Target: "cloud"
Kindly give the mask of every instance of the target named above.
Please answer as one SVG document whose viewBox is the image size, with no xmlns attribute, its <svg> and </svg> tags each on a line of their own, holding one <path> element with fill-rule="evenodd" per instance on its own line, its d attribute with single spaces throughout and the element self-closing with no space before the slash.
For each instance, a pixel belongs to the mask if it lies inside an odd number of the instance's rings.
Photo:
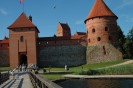
<svg viewBox="0 0 133 88">
<path fill-rule="evenodd" d="M 0 13 L 4 15 L 7 15 L 8 14 L 6 10 L 2 9 L 0 9 Z"/>
<path fill-rule="evenodd" d="M 133 0 L 123 0 L 122 3 L 115 9 L 120 9 L 127 6 L 133 5 Z"/>
<path fill-rule="evenodd" d="M 83 21 L 79 20 L 75 22 L 76 25 L 80 25 L 84 23 Z"/>
<path fill-rule="evenodd" d="M 125 22 L 133 22 L 133 17 L 129 15 L 125 14 L 124 14 L 120 16 Z"/>
</svg>

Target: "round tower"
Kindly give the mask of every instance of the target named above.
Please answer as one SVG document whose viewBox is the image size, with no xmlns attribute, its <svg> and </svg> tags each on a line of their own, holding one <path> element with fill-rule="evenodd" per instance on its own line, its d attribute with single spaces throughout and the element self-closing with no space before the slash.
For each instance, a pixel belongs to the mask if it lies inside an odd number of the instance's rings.
<svg viewBox="0 0 133 88">
<path fill-rule="evenodd" d="M 87 33 L 88 36 L 87 37 L 88 45 L 96 45 L 110 43 L 114 44 L 117 39 L 117 23 L 116 21 L 118 18 L 107 6 L 104 2 L 103 0 L 96 0 L 96 1 L 86 20 L 85 21 Z"/>
<path fill-rule="evenodd" d="M 87 36 L 87 40 L 88 44 L 86 54 L 87 63 L 96 63 L 112 61 L 120 59 L 122 59 L 122 53 L 113 46 L 116 45 L 117 45 L 117 39 L 118 41 L 117 32 L 117 21 L 118 17 L 112 12 L 104 2 L 103 0 L 96 0 L 94 5 L 91 10 L 86 20 L 84 21 L 86 25 Z"/>
</svg>

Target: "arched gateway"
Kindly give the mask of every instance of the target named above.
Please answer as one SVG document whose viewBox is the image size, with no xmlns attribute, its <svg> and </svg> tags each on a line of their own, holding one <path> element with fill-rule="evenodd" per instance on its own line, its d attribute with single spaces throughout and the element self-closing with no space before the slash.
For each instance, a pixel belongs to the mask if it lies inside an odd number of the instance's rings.
<svg viewBox="0 0 133 88">
<path fill-rule="evenodd" d="M 20 54 L 19 61 L 19 65 L 27 65 L 27 58 L 26 54 L 22 54 L 21 56 Z"/>
</svg>

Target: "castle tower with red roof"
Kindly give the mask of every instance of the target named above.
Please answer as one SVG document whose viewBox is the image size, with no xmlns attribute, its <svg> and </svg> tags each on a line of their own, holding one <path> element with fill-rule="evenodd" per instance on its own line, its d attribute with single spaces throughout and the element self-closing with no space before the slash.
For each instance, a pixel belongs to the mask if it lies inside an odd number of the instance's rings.
<svg viewBox="0 0 133 88">
<path fill-rule="evenodd" d="M 36 47 L 39 30 L 38 29 L 31 21 L 31 20 L 26 17 L 25 13 L 22 13 L 16 20 L 15 22 L 8 27 L 9 31 L 10 40 L 9 41 L 10 48 L 9 50 L 10 62 L 10 66 L 12 67 L 16 67 L 17 65 L 28 64 L 36 64 L 37 62 L 37 54 L 36 50 L 37 51 Z"/>
<path fill-rule="evenodd" d="M 112 12 L 104 2 L 103 0 L 96 0 L 94 5 L 91 10 L 86 20 L 85 20 L 87 35 L 88 48 L 87 49 L 87 57 L 88 63 L 107 62 L 106 61 L 121 59 L 122 57 L 121 51 L 120 53 L 114 46 L 117 42 L 118 38 L 117 40 L 117 21 L 118 17 Z"/>
</svg>

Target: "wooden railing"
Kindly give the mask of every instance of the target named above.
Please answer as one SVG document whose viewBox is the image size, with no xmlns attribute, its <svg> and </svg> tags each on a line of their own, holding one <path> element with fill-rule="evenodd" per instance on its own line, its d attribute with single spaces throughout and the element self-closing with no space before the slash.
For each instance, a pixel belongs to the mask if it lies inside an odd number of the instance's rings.
<svg viewBox="0 0 133 88">
<path fill-rule="evenodd" d="M 47 80 L 43 78 L 42 78 L 39 76 L 31 72 L 29 72 L 30 78 L 32 83 L 34 87 L 35 88 L 64 88 L 58 85 L 53 82 Z"/>
<path fill-rule="evenodd" d="M 6 81 L 9 80 L 9 72 L 0 72 L 0 85 Z"/>
</svg>

